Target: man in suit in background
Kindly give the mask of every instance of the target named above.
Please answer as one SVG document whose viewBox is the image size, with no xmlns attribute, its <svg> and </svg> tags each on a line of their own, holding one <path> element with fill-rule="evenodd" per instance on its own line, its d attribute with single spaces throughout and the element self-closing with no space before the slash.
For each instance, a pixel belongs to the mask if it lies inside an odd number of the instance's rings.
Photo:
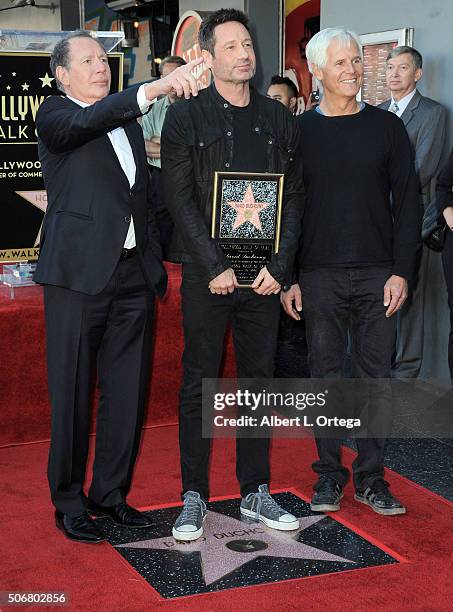
<svg viewBox="0 0 453 612">
<path fill-rule="evenodd" d="M 197 92 L 196 82 L 190 74 L 195 62 L 163 79 L 108 96 L 111 78 L 107 55 L 102 46 L 86 32 L 76 32 L 59 42 L 51 55 L 51 69 L 64 96 L 51 96 L 41 105 L 37 117 L 38 148 L 48 198 L 35 281 L 44 285 L 49 390 L 52 407 L 52 423 L 48 475 L 57 527 L 72 540 L 95 543 L 105 539 L 88 513 L 108 515 L 116 524 L 137 528 L 150 526 L 149 519 L 126 503 L 138 447 L 149 382 L 152 323 L 155 295 L 163 296 L 166 288 L 166 274 L 162 263 L 157 231 L 148 200 L 148 173 L 142 132 L 136 118 L 147 112 L 152 100 L 173 90 L 187 97 Z M 87 500 L 83 489 L 88 449 L 93 371 L 97 368 L 100 395 L 93 477 Z"/>
<path fill-rule="evenodd" d="M 406 45 L 393 48 L 387 59 L 386 81 L 393 97 L 379 106 L 385 110 L 389 110 L 401 118 L 404 123 L 415 154 L 415 163 L 420 192 L 420 205 L 426 207 L 431 195 L 431 185 L 438 169 L 444 145 L 446 113 L 445 108 L 437 102 L 420 94 L 417 88 L 417 83 L 422 76 L 422 55 L 415 49 Z M 392 376 L 399 378 L 415 378 L 420 374 L 423 352 L 425 290 L 427 281 L 428 249 L 420 244 L 418 272 L 407 301 L 399 315 L 397 327 L 396 353 L 392 369 Z"/>
</svg>

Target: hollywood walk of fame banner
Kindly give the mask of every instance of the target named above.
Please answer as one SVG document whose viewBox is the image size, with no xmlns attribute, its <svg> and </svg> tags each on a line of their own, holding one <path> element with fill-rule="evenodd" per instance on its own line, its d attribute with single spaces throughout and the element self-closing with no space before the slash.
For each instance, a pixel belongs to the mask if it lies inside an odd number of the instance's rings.
<svg viewBox="0 0 453 612">
<path fill-rule="evenodd" d="M 250 287 L 261 269 L 269 263 L 273 255 L 278 252 L 280 231 L 284 174 L 225 172 L 215 172 L 212 223 L 212 236 L 223 250 L 235 273 L 239 286 Z"/>
<path fill-rule="evenodd" d="M 49 67 L 50 54 L 41 52 L 0 51 L 0 216 L 2 220 L 0 227 L 0 262 L 11 262 L 29 260 L 36 260 L 39 254 L 39 236 L 47 202 L 37 148 L 37 138 L 35 128 L 36 115 L 39 107 L 46 97 L 59 93 Z M 109 59 L 112 75 L 111 93 L 122 90 L 122 53 L 111 53 Z"/>
</svg>

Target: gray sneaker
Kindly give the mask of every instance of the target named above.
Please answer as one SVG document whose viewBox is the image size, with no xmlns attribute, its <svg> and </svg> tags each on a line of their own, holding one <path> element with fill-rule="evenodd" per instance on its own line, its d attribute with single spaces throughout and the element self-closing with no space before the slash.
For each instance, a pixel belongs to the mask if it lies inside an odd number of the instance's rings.
<svg viewBox="0 0 453 612">
<path fill-rule="evenodd" d="M 279 505 L 271 496 L 268 489 L 268 485 L 264 484 L 258 487 L 258 492 L 248 494 L 241 502 L 240 511 L 241 515 L 257 520 L 261 521 L 270 528 L 286 531 L 299 529 L 299 522 L 297 518 L 283 509 Z"/>
<path fill-rule="evenodd" d="M 199 493 L 194 491 L 187 491 L 183 496 L 184 502 L 184 506 L 173 527 L 172 534 L 176 540 L 185 541 L 192 541 L 197 539 L 203 534 L 203 522 L 206 516 L 206 504 L 201 498 Z"/>
</svg>

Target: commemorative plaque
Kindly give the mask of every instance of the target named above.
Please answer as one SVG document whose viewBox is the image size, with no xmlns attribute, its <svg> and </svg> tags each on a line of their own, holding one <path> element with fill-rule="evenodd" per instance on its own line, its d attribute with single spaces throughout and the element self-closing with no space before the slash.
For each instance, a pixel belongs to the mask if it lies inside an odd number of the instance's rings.
<svg viewBox="0 0 453 612">
<path fill-rule="evenodd" d="M 274 254 L 278 252 L 279 244 L 284 174 L 224 172 L 215 172 L 212 223 L 212 236 L 223 250 L 235 273 L 239 286 L 250 287 L 261 269 L 268 264 Z"/>
</svg>

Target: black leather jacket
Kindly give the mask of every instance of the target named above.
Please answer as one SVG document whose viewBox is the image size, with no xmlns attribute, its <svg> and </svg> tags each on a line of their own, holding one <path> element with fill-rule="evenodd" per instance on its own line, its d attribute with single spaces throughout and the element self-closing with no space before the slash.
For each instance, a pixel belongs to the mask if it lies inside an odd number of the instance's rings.
<svg viewBox="0 0 453 612">
<path fill-rule="evenodd" d="M 210 236 L 212 210 L 214 171 L 227 171 L 233 161 L 233 112 L 229 103 L 219 95 L 212 83 L 208 88 L 200 91 L 197 97 L 176 102 L 168 109 L 161 137 L 162 183 L 163 198 L 175 222 L 176 232 L 171 245 L 169 260 L 180 262 L 194 262 L 204 270 L 208 281 L 216 277 L 230 266 L 221 249 Z M 267 143 L 267 167 L 262 170 L 269 173 L 285 173 L 280 243 L 279 251 L 267 266 L 270 273 L 282 286 L 289 281 L 298 245 L 304 198 L 301 167 L 295 156 L 299 135 L 298 128 L 293 118 L 281 103 L 271 100 L 251 89 L 251 99 L 254 119 L 253 129 L 265 135 Z"/>
</svg>

